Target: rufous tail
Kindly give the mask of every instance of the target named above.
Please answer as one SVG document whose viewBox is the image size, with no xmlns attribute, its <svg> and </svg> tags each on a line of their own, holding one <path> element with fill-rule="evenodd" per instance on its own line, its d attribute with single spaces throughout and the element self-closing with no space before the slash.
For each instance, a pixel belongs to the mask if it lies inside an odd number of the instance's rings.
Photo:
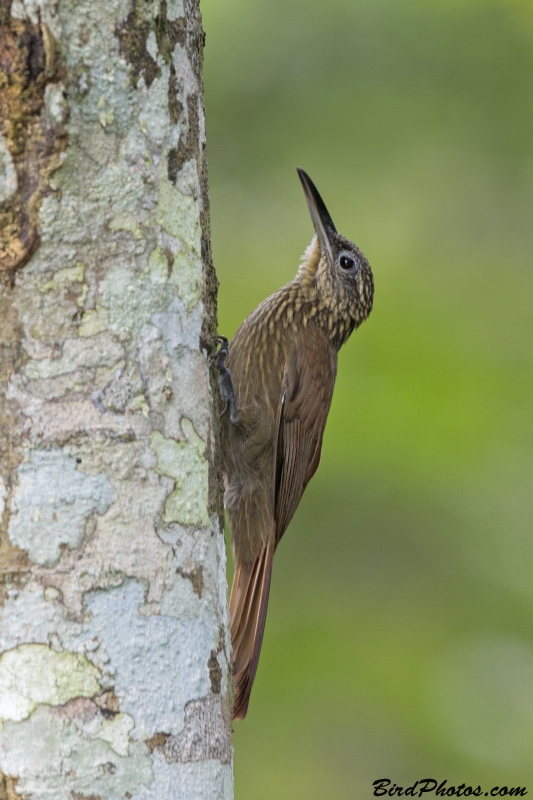
<svg viewBox="0 0 533 800">
<path fill-rule="evenodd" d="M 272 568 L 273 547 L 264 547 L 256 559 L 247 565 L 237 563 L 232 586 L 229 608 L 230 612 L 230 628 L 233 652 L 233 666 L 236 692 L 234 702 L 233 719 L 244 719 L 247 713 L 250 695 L 257 668 L 265 624 Z"/>
</svg>

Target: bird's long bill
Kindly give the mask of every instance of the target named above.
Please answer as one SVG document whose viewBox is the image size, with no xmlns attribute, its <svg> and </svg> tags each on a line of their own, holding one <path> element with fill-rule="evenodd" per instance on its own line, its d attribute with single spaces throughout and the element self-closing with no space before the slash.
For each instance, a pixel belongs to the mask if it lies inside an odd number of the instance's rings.
<svg viewBox="0 0 533 800">
<path fill-rule="evenodd" d="M 307 173 L 302 169 L 297 166 L 297 171 L 301 181 L 311 217 L 317 236 L 319 240 L 322 252 L 327 251 L 333 259 L 330 233 L 336 233 L 336 229 L 329 213 L 315 185 Z"/>
</svg>

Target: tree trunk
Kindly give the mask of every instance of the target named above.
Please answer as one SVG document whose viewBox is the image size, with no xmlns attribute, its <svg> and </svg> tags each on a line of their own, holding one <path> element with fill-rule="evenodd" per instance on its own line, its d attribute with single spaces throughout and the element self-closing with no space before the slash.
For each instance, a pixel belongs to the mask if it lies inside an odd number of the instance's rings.
<svg viewBox="0 0 533 800">
<path fill-rule="evenodd" d="M 225 556 L 216 447 L 217 427 L 206 349 L 216 327 L 216 283 L 210 255 L 202 75 L 203 32 L 197 0 L 1 0 L 0 45 L 0 273 L 0 800 L 20 797 L 35 800 L 99 800 L 121 798 L 171 800 L 226 800 L 232 797 L 231 694 L 230 648 L 227 630 Z"/>
</svg>

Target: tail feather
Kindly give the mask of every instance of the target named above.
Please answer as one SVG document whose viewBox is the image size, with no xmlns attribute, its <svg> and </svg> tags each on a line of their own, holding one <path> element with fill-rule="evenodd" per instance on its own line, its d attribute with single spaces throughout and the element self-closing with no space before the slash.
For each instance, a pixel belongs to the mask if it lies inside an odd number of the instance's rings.
<svg viewBox="0 0 533 800">
<path fill-rule="evenodd" d="M 261 574 L 262 557 L 261 556 L 249 567 L 237 566 L 235 579 L 232 588 L 232 595 L 230 601 L 232 644 L 234 651 L 234 662 L 236 657 L 236 653 L 248 628 L 250 619 L 254 618 L 259 595 L 257 590 Z M 240 661 L 244 661 L 244 652 L 240 650 L 239 655 Z M 232 608 L 231 600 L 234 596 L 234 588 L 235 592 L 236 602 Z"/>
<path fill-rule="evenodd" d="M 251 691 L 257 668 L 265 624 L 272 568 L 273 548 L 264 547 L 258 557 L 250 564 L 238 564 L 235 571 L 230 600 L 230 627 L 232 640 L 234 673 L 236 690 L 233 714 L 233 719 L 243 719 L 246 715 Z"/>
</svg>

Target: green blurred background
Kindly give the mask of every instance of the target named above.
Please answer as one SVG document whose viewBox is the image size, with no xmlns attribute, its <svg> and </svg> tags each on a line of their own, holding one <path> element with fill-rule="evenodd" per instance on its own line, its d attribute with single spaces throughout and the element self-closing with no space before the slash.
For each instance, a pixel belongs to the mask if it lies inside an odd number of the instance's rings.
<svg viewBox="0 0 533 800">
<path fill-rule="evenodd" d="M 201 0 L 206 32 L 205 72 L 208 147 L 214 257 L 220 283 L 220 331 L 229 336 L 261 300 L 292 278 L 313 231 L 295 168 L 301 164 L 318 184 L 339 231 L 357 242 L 373 266 L 376 288 L 374 312 L 341 352 L 337 383 L 320 466 L 277 553 L 264 645 L 248 718 L 235 726 L 236 800 L 349 800 L 372 797 L 371 781 L 385 777 L 405 787 L 426 776 L 481 787 L 526 785 L 533 793 L 533 222 L 533 4 L 518 0 Z"/>
</svg>

